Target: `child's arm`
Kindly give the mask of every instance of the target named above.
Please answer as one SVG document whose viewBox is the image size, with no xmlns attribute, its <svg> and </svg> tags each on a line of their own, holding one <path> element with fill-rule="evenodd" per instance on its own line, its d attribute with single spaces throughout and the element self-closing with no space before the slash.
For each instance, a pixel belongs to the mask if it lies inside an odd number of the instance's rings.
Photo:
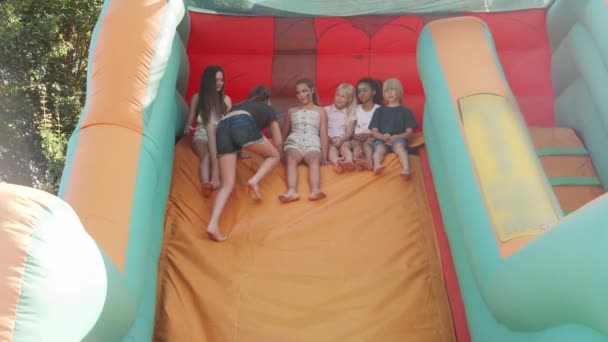
<svg viewBox="0 0 608 342">
<path fill-rule="evenodd" d="M 288 136 L 290 132 L 292 109 L 291 107 L 288 111 L 287 115 L 284 118 L 283 126 L 282 127 L 282 138 L 283 140 L 287 139 Z"/>
<path fill-rule="evenodd" d="M 282 140 L 281 131 L 279 125 L 277 121 L 272 121 L 270 124 L 269 128 L 269 132 L 273 142 L 273 144 L 278 151 L 280 152 L 282 147 Z"/>
<path fill-rule="evenodd" d="M 372 128 L 371 130 L 371 134 L 374 139 L 383 140 L 384 142 L 385 138 L 384 134 L 380 133 L 378 129 L 378 128 Z"/>
<path fill-rule="evenodd" d="M 400 134 L 393 135 L 391 136 L 391 140 L 394 141 L 400 138 L 403 139 L 407 140 L 408 139 L 413 135 L 413 129 L 411 128 L 407 128 L 405 132 Z"/>
<path fill-rule="evenodd" d="M 413 114 L 408 108 L 404 108 L 404 113 L 403 113 L 405 120 L 405 128 L 406 126 L 405 132 L 391 136 L 391 142 L 393 142 L 399 138 L 407 140 L 408 139 L 413 135 L 413 130 L 418 127 L 418 125 L 415 118 Z"/>
<path fill-rule="evenodd" d="M 225 103 L 225 104 L 227 108 L 227 112 L 230 111 L 230 110 L 232 106 L 232 102 L 231 98 L 227 95 L 226 94 L 224 99 Z M 225 112 L 224 114 L 226 114 Z"/>
<path fill-rule="evenodd" d="M 375 110 L 371 120 L 370 121 L 369 126 L 368 126 L 371 132 L 371 136 L 375 139 L 386 141 L 385 136 L 383 133 L 379 132 L 380 120 L 380 112 L 382 108 L 383 107 L 380 107 Z"/>
<path fill-rule="evenodd" d="M 345 135 L 343 135 L 340 139 L 338 146 L 340 146 L 345 142 L 351 139 L 351 138 L 354 134 L 354 132 L 357 120 L 352 120 L 348 123 Z"/>
<path fill-rule="evenodd" d="M 328 148 L 329 150 L 328 141 L 328 120 L 326 110 L 320 107 L 320 136 L 321 144 L 322 160 L 322 164 L 326 164 L 328 159 Z"/>
<path fill-rule="evenodd" d="M 198 104 L 198 95 L 194 94 L 191 100 L 188 117 L 185 125 L 184 132 L 185 134 L 189 134 L 191 132 L 192 128 L 192 123 L 196 113 L 196 108 Z"/>
</svg>

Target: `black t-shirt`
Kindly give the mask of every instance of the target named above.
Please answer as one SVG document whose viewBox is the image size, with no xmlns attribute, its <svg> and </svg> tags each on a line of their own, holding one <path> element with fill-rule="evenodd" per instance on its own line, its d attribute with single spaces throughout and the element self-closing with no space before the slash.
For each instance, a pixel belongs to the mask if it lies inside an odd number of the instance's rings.
<svg viewBox="0 0 608 342">
<path fill-rule="evenodd" d="M 369 130 L 376 128 L 380 133 L 393 135 L 405 133 L 408 128 L 414 129 L 418 128 L 418 124 L 411 110 L 404 106 L 391 107 L 381 106 L 375 110 L 369 125 Z"/>
<path fill-rule="evenodd" d="M 277 121 L 277 117 L 276 112 L 273 107 L 269 105 L 265 102 L 257 101 L 246 101 L 233 106 L 230 111 L 233 112 L 238 110 L 242 110 L 250 113 L 256 124 L 259 129 L 261 130 L 269 126 L 272 121 Z"/>
</svg>

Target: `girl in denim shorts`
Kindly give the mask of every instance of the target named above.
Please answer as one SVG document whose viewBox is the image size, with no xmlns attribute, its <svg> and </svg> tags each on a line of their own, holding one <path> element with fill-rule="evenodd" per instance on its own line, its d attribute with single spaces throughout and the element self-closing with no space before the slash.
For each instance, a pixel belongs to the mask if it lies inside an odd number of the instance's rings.
<svg viewBox="0 0 608 342">
<path fill-rule="evenodd" d="M 236 176 L 237 154 L 243 149 L 256 154 L 264 158 L 257 171 L 248 181 L 248 189 L 253 200 L 257 202 L 261 201 L 258 183 L 278 164 L 280 157 L 277 148 L 282 145 L 282 138 L 275 110 L 269 105 L 270 91 L 266 86 L 257 86 L 251 92 L 248 100 L 236 105 L 219 121 L 216 132 L 216 143 L 221 177 L 222 181 L 214 202 L 210 220 L 206 231 L 210 238 L 218 242 L 226 240 L 226 236 L 222 234 L 218 225 L 221 214 L 234 188 Z M 263 135 L 261 131 L 267 127 L 274 143 L 270 143 Z"/>
</svg>

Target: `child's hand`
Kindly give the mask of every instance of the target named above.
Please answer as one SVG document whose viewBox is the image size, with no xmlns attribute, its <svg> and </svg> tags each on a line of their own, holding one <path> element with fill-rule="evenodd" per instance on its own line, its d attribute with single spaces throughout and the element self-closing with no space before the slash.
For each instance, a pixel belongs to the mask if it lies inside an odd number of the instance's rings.
<svg viewBox="0 0 608 342">
<path fill-rule="evenodd" d="M 360 133 L 355 135 L 355 139 L 359 141 L 364 141 L 370 138 L 371 137 L 371 133 Z"/>
<path fill-rule="evenodd" d="M 388 143 L 390 140 L 391 139 L 391 135 L 387 133 L 383 135 L 383 138 L 384 142 Z"/>
<path fill-rule="evenodd" d="M 323 160 L 321 163 L 321 165 L 326 166 L 324 165 L 329 165 L 331 164 L 329 160 Z"/>
<path fill-rule="evenodd" d="M 331 144 L 337 147 L 341 144 L 340 138 L 332 138 L 331 140 Z"/>
<path fill-rule="evenodd" d="M 192 130 L 192 126 L 190 125 L 186 125 L 184 129 L 184 134 L 188 135 Z"/>
</svg>

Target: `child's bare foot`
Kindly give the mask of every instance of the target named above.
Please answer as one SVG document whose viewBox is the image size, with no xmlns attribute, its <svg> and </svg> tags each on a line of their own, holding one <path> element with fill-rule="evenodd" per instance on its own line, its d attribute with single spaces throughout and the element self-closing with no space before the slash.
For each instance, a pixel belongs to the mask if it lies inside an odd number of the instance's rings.
<svg viewBox="0 0 608 342">
<path fill-rule="evenodd" d="M 344 170 L 343 166 L 340 160 L 338 160 L 334 165 L 334 169 L 337 174 L 341 174 L 345 171 Z"/>
<path fill-rule="evenodd" d="M 353 163 L 349 161 L 342 159 L 341 161 L 343 169 L 347 172 L 351 172 L 354 171 L 355 167 Z"/>
<path fill-rule="evenodd" d="M 385 166 L 383 165 L 379 165 L 374 168 L 374 175 L 378 175 L 382 173 L 385 168 Z"/>
<path fill-rule="evenodd" d="M 373 168 L 369 162 L 365 159 L 363 158 L 359 158 L 354 160 L 358 168 L 362 171 L 369 170 L 373 169 Z"/>
<path fill-rule="evenodd" d="M 292 190 L 289 190 L 287 193 L 279 195 L 279 199 L 281 203 L 285 204 L 286 203 L 297 201 L 301 198 L 300 197 L 298 193 Z"/>
<path fill-rule="evenodd" d="M 309 194 L 308 199 L 311 201 L 315 201 L 324 199 L 326 196 L 326 194 L 320 190 L 316 190 L 318 191 L 314 191 Z"/>
<path fill-rule="evenodd" d="M 228 238 L 224 235 L 223 235 L 217 226 L 208 226 L 206 230 L 206 232 L 211 239 L 217 242 L 222 242 L 226 240 Z"/>
<path fill-rule="evenodd" d="M 258 184 L 252 183 L 250 180 L 248 183 L 248 190 L 249 194 L 253 201 L 257 202 L 261 202 L 262 199 L 260 194 L 259 192 L 259 188 Z"/>
<path fill-rule="evenodd" d="M 215 190 L 219 189 L 220 185 L 220 183 L 219 179 L 212 179 L 210 182 L 212 189 L 213 190 Z"/>
<path fill-rule="evenodd" d="M 214 189 L 212 184 L 209 182 L 204 182 L 203 184 L 202 182 L 201 190 L 204 197 L 209 197 Z"/>
</svg>

